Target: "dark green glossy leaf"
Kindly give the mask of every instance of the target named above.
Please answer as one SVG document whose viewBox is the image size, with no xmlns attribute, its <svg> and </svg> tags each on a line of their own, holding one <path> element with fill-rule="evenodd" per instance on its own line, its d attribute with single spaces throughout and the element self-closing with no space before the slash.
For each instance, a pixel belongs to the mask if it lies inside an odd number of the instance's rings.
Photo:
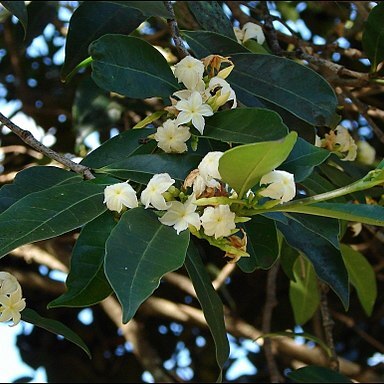
<svg viewBox="0 0 384 384">
<path fill-rule="evenodd" d="M 311 69 L 287 59 L 271 55 L 264 55 L 248 53 L 231 54 L 231 59 L 235 65 L 227 80 L 235 91 L 239 100 L 247 106 L 258 106 L 258 99 L 265 100 L 282 108 L 310 124 L 331 126 L 338 118 L 336 114 L 337 99 L 333 90 L 323 78 Z"/>
<path fill-rule="evenodd" d="M 12 184 L 3 185 L 0 190 L 0 214 L 7 209 L 13 204 L 27 195 L 31 193 L 47 189 L 51 187 L 62 185 L 68 183 L 77 183 L 82 181 L 82 177 L 77 174 L 65 170 L 60 168 L 48 166 L 34 166 L 18 172 Z"/>
<path fill-rule="evenodd" d="M 377 226 L 384 226 L 384 208 L 378 205 L 356 204 L 327 203 L 326 202 L 300 206 L 295 206 L 283 208 L 286 212 L 306 213 L 306 214 L 322 216 L 344 220 L 350 221 L 354 221 Z"/>
<path fill-rule="evenodd" d="M 349 275 L 350 281 L 356 290 L 360 302 L 367 316 L 371 316 L 372 312 L 377 296 L 377 290 L 376 275 L 374 269 L 364 256 L 359 252 L 344 244 L 341 244 L 341 253 Z"/>
<path fill-rule="evenodd" d="M 165 58 L 152 45 L 141 39 L 135 37 L 120 35 L 105 35 L 90 44 L 89 51 L 93 59 L 92 64 L 92 77 L 96 84 L 107 91 L 112 91 L 131 98 L 138 98 L 161 97 L 166 98 L 179 89 L 179 85 L 170 68 Z"/>
<path fill-rule="evenodd" d="M 233 30 L 232 24 L 217 1 L 188 1 L 187 4 L 190 11 L 191 11 L 199 25 L 205 30 L 220 33 L 232 39 L 237 40 Z"/>
<path fill-rule="evenodd" d="M 112 289 L 105 277 L 104 270 L 105 243 L 116 223 L 112 213 L 107 211 L 83 227 L 77 240 L 72 253 L 70 270 L 66 282 L 67 291 L 61 296 L 49 303 L 48 308 L 61 307 L 81 307 L 94 305 L 104 299 L 112 293 Z"/>
<path fill-rule="evenodd" d="M 247 247 L 247 251 L 250 255 L 250 257 L 242 257 L 237 264 L 242 271 L 249 273 L 258 268 L 265 269 L 269 269 L 274 263 L 278 257 L 279 253 L 279 248 L 277 238 L 277 234 L 275 222 L 260 215 L 258 215 L 242 225 L 247 235 L 248 240 Z"/>
<path fill-rule="evenodd" d="M 190 242 L 187 252 L 187 256 L 185 260 L 185 266 L 195 289 L 197 297 L 199 301 L 216 346 L 216 358 L 221 371 L 228 358 L 230 350 L 224 320 L 223 304 L 218 294 L 213 287 L 207 271 L 201 259 L 197 249 L 193 242 Z"/>
<path fill-rule="evenodd" d="M 379 63 L 384 60 L 384 25 L 383 21 L 384 17 L 384 4 L 379 2 L 371 11 L 366 22 L 365 23 L 365 27 L 362 38 L 362 42 L 364 51 L 367 55 L 371 62 L 373 72 L 376 71 Z"/>
<path fill-rule="evenodd" d="M 262 142 L 251 144 L 247 144 L 236 147 L 226 151 L 220 159 L 219 164 L 219 171 L 223 181 L 231 186 L 238 194 L 240 199 L 251 188 L 259 182 L 262 176 L 275 169 L 287 158 L 295 143 L 297 138 L 296 132 L 291 132 L 282 140 L 276 141 Z"/>
<path fill-rule="evenodd" d="M 315 146 L 309 143 L 305 140 L 299 137 L 292 151 L 286 160 L 279 168 L 295 175 L 295 182 L 301 182 L 310 175 L 313 171 L 314 167 L 324 162 L 330 155 L 329 151 Z"/>
<path fill-rule="evenodd" d="M 0 215 L 0 256 L 4 256 L 5 254 L 21 245 L 41 240 L 52 238 L 77 228 L 92 220 L 106 210 L 106 206 L 103 203 L 103 194 L 105 185 L 99 185 L 93 182 L 82 182 L 77 184 L 75 188 L 70 184 L 58 186 L 30 194 L 18 201 Z"/>
<path fill-rule="evenodd" d="M 348 274 L 339 251 L 330 243 L 323 238 L 305 228 L 303 225 L 293 220 L 289 220 L 289 225 L 284 225 L 278 222 L 276 227 L 281 231 L 287 242 L 290 246 L 296 249 L 308 258 L 312 262 L 317 276 L 331 287 L 341 300 L 347 310 L 349 303 L 349 285 Z"/>
<path fill-rule="evenodd" d="M 183 36 L 195 54 L 199 58 L 203 58 L 207 56 L 212 54 L 216 54 L 224 56 L 228 56 L 235 53 L 249 53 L 249 50 L 231 38 L 225 36 L 221 34 L 215 32 L 201 31 L 182 31 Z"/>
<path fill-rule="evenodd" d="M 108 239 L 106 244 L 105 273 L 122 306 L 123 314 L 123 322 L 127 323 L 134 315 L 139 307 L 157 288 L 163 275 L 181 267 L 184 262 L 189 242 L 189 231 L 183 231 L 178 236 L 174 228 L 161 224 L 156 214 L 152 211 L 141 208 L 135 208 L 124 213 Z"/>
<path fill-rule="evenodd" d="M 92 168 L 100 168 L 107 165 L 129 157 L 135 154 L 147 154 L 152 152 L 156 146 L 156 142 L 152 140 L 144 145 L 142 140 L 146 140 L 148 135 L 153 134 L 156 130 L 144 128 L 142 129 L 129 130 L 121 133 L 108 140 L 99 147 L 88 154 L 81 162 L 81 164 Z"/>
<path fill-rule="evenodd" d="M 297 324 L 304 324 L 312 318 L 320 303 L 320 294 L 318 288 L 318 283 L 316 274 L 312 265 L 307 259 L 301 257 L 296 260 L 294 265 L 293 272 L 295 280 L 290 282 L 289 296 L 294 315 L 296 325 Z"/>
<path fill-rule="evenodd" d="M 352 383 L 352 381 L 345 376 L 335 371 L 325 367 L 315 366 L 307 366 L 290 372 L 286 375 L 295 382 L 302 383 Z"/>
<path fill-rule="evenodd" d="M 83 1 L 71 16 L 66 45 L 65 62 L 62 71 L 62 78 L 65 79 L 72 70 L 81 62 L 88 57 L 88 48 L 91 42 L 106 34 L 114 33 L 127 35 L 134 31 L 141 23 L 151 16 L 158 16 L 169 17 L 169 14 L 162 2 L 156 1 Z"/>
<path fill-rule="evenodd" d="M 287 135 L 288 129 L 282 121 L 281 117 L 273 111 L 265 109 L 249 108 L 240 108 L 217 112 L 213 116 L 206 118 L 206 122 L 203 137 L 229 142 L 245 144 L 280 139 Z"/>
<path fill-rule="evenodd" d="M 333 245 L 337 249 L 339 249 L 339 235 L 340 229 L 338 220 L 332 218 L 316 216 L 301 214 L 289 213 L 287 216 L 303 225 L 305 228 L 322 237 Z"/>
<path fill-rule="evenodd" d="M 28 21 L 28 14 L 25 2 L 23 1 L 1 1 L 1 4 L 16 17 L 17 17 L 22 25 L 24 30 L 24 34 L 26 34 Z"/>
<path fill-rule="evenodd" d="M 65 325 L 59 321 L 47 318 L 41 316 L 35 311 L 30 308 L 25 308 L 21 313 L 21 319 L 26 322 L 27 322 L 44 329 L 55 334 L 63 336 L 64 338 L 73 343 L 79 347 L 91 358 L 91 354 L 88 348 L 82 339 L 78 335 Z"/>
<path fill-rule="evenodd" d="M 95 172 L 105 173 L 124 180 L 128 180 L 129 179 L 140 183 L 147 184 L 150 179 L 154 174 L 167 172 L 172 177 L 178 180 L 183 181 L 189 173 L 191 171 L 197 167 L 201 160 L 201 156 L 193 154 L 189 155 L 167 154 L 153 154 L 147 155 L 134 155 L 124 160 L 115 162 L 97 170 Z"/>
</svg>

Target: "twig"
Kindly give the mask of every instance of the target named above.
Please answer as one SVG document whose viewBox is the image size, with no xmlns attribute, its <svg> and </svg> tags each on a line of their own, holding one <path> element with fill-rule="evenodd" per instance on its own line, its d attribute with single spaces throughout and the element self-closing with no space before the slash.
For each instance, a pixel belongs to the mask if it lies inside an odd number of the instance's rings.
<svg viewBox="0 0 384 384">
<path fill-rule="evenodd" d="M 271 329 L 271 325 L 272 313 L 274 308 L 277 304 L 276 293 L 276 282 L 277 276 L 279 269 L 279 264 L 277 261 L 268 272 L 266 291 L 266 301 L 263 312 L 262 323 L 262 332 L 265 334 L 270 333 Z M 272 348 L 272 341 L 267 337 L 264 341 L 264 350 L 268 368 L 270 374 L 271 382 L 276 383 L 285 382 L 279 372 L 274 356 Z"/>
<path fill-rule="evenodd" d="M 0 112 L 0 122 L 6 126 L 14 133 L 18 136 L 27 144 L 39 152 L 56 161 L 66 166 L 76 173 L 81 174 L 87 179 L 94 179 L 95 177 L 91 172 L 90 168 L 84 166 L 76 163 L 52 150 L 41 143 L 32 135 L 30 131 L 22 129 L 22 128 L 15 124 Z"/>
<path fill-rule="evenodd" d="M 171 1 L 164 1 L 165 6 L 169 12 L 171 16 L 171 19 L 168 19 L 168 24 L 170 28 L 173 40 L 178 51 L 182 58 L 189 56 L 189 53 L 185 46 L 183 41 L 180 35 L 179 27 L 178 26 L 173 8 L 172 3 Z"/>
<path fill-rule="evenodd" d="M 325 283 L 319 282 L 320 289 L 321 295 L 320 302 L 320 306 L 322 317 L 322 321 L 325 334 L 326 343 L 330 350 L 331 354 L 329 360 L 329 364 L 330 368 L 336 371 L 339 371 L 340 367 L 338 359 L 335 348 L 333 337 L 333 330 L 334 322 L 332 319 L 329 311 L 327 295 L 329 288 Z"/>
<path fill-rule="evenodd" d="M 267 3 L 266 1 L 262 1 L 261 0 L 260 5 L 262 8 L 264 15 L 265 24 L 264 25 L 264 29 L 266 34 L 266 38 L 269 45 L 273 53 L 280 56 L 282 52 L 282 48 L 281 48 L 278 40 L 276 31 L 273 25 L 273 18 L 270 13 L 268 7 Z"/>
<path fill-rule="evenodd" d="M 212 284 L 216 291 L 217 290 L 224 284 L 226 279 L 230 276 L 235 269 L 236 268 L 236 264 L 234 263 L 227 263 L 223 268 L 212 283 Z"/>
</svg>

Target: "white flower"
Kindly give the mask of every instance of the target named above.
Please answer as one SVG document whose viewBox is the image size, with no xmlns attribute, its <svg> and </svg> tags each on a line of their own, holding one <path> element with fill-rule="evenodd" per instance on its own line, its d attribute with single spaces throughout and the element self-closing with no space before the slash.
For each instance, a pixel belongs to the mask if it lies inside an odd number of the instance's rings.
<svg viewBox="0 0 384 384">
<path fill-rule="evenodd" d="M 340 160 L 347 161 L 351 161 L 355 160 L 357 153 L 357 146 L 354 141 L 348 130 L 344 126 L 338 125 L 335 130 L 336 136 L 334 143 L 335 150 L 342 153 L 346 153 L 345 157 Z"/>
<path fill-rule="evenodd" d="M 175 120 L 168 119 L 168 120 L 164 122 L 163 126 L 160 126 L 154 136 L 155 139 L 158 143 L 158 147 L 164 151 L 168 153 L 182 153 L 187 151 L 187 146 L 185 143 L 190 137 L 191 135 L 188 127 L 184 126 L 178 126 L 175 122 Z"/>
<path fill-rule="evenodd" d="M 201 224 L 199 214 L 195 212 L 197 207 L 194 203 L 196 199 L 193 193 L 184 204 L 178 201 L 174 201 L 170 202 L 170 206 L 165 214 L 159 219 L 162 224 L 174 227 L 178 234 L 188 228 L 188 225 L 192 225 L 199 231 Z"/>
<path fill-rule="evenodd" d="M 263 176 L 260 181 L 260 184 L 270 184 L 267 188 L 258 193 L 265 197 L 270 197 L 271 199 L 280 200 L 281 203 L 289 201 L 294 198 L 296 193 L 296 189 L 294 179 L 294 175 L 286 171 L 282 171 L 274 170 Z"/>
<path fill-rule="evenodd" d="M 20 285 L 15 277 L 11 274 L 7 272 L 1 271 L 0 274 L 0 295 L 3 294 L 9 294 L 17 290 L 20 286 Z"/>
<path fill-rule="evenodd" d="M 219 172 L 219 161 L 223 154 L 223 152 L 218 151 L 214 151 L 208 153 L 202 160 L 198 165 L 199 173 L 206 181 L 208 185 L 212 180 L 212 183 L 216 185 L 216 183 L 211 179 L 216 179 L 221 180 L 221 176 Z"/>
<path fill-rule="evenodd" d="M 180 62 L 175 65 L 174 74 L 178 81 L 183 83 L 188 89 L 193 90 L 202 82 L 204 71 L 204 65 L 201 61 L 196 59 L 191 56 L 186 56 L 188 57 L 183 58 Z"/>
<path fill-rule="evenodd" d="M 209 116 L 213 115 L 212 108 L 208 105 L 203 103 L 202 97 L 198 91 L 194 91 L 188 99 L 183 99 L 177 102 L 175 106 L 180 112 L 177 117 L 176 124 L 181 125 L 179 124 L 187 123 L 191 121 L 195 128 L 202 134 L 204 129 L 205 123 L 203 116 Z"/>
<path fill-rule="evenodd" d="M 201 218 L 202 225 L 204 229 L 204 233 L 208 236 L 214 236 L 216 240 L 220 237 L 227 236 L 231 235 L 232 230 L 236 228 L 235 219 L 235 213 L 230 211 L 229 205 L 219 205 L 215 207 L 206 207 L 203 214 Z"/>
<path fill-rule="evenodd" d="M 228 101 L 233 100 L 232 109 L 237 107 L 237 102 L 236 95 L 234 91 L 231 87 L 229 83 L 221 77 L 215 76 L 209 82 L 208 87 L 205 94 L 209 97 L 211 95 L 211 91 L 215 91 L 218 87 L 220 88 L 219 92 L 220 92 L 219 96 L 216 101 L 217 107 L 224 105 Z"/>
<path fill-rule="evenodd" d="M 248 40 L 254 38 L 256 39 L 257 43 L 261 45 L 263 44 L 265 40 L 265 36 L 262 29 L 259 25 L 256 24 L 251 22 L 247 22 L 242 28 L 241 30 L 235 26 L 234 31 L 237 39 L 239 43 L 243 44 L 244 43 Z"/>
<path fill-rule="evenodd" d="M 8 295 L 4 294 L 0 295 L 0 322 L 4 322 L 12 320 L 14 324 L 12 325 L 16 325 L 21 321 L 21 316 L 20 312 L 24 309 L 26 305 L 25 300 L 22 296 L 22 291 L 20 285 L 17 289 Z"/>
<path fill-rule="evenodd" d="M 123 183 L 117 183 L 106 187 L 104 191 L 104 202 L 109 210 L 120 212 L 122 211 L 123 207 L 134 208 L 138 206 L 138 203 L 135 190 L 132 187 L 128 182 Z"/>
<path fill-rule="evenodd" d="M 358 151 L 357 154 L 357 159 L 362 163 L 367 165 L 371 165 L 374 163 L 376 156 L 376 152 L 375 148 L 371 146 L 368 142 L 364 140 L 360 140 L 357 144 Z"/>
<path fill-rule="evenodd" d="M 164 173 L 160 174 L 156 174 L 152 177 L 147 186 L 141 193 L 141 202 L 145 205 L 145 209 L 151 206 L 159 210 L 166 210 L 170 207 L 170 203 L 166 202 L 164 197 L 162 194 L 167 191 L 170 186 L 174 184 L 175 180 L 171 178 L 168 173 Z"/>
</svg>

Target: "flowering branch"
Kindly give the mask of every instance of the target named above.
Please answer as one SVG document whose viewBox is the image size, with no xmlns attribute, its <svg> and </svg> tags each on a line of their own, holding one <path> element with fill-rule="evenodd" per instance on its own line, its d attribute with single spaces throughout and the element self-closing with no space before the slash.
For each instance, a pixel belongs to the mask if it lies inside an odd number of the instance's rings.
<svg viewBox="0 0 384 384">
<path fill-rule="evenodd" d="M 95 178 L 88 167 L 78 164 L 67 158 L 59 154 L 53 150 L 47 147 L 41 143 L 32 135 L 30 131 L 23 129 L 14 123 L 1 113 L 0 114 L 0 122 L 6 126 L 14 133 L 18 136 L 27 144 L 39 152 L 71 169 L 73 171 L 84 176 L 85 179 L 91 179 Z"/>
</svg>

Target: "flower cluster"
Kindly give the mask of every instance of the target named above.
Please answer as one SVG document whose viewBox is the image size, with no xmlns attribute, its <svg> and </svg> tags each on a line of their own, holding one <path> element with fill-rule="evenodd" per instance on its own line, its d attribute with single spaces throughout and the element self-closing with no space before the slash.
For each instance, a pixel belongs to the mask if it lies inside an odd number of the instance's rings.
<svg viewBox="0 0 384 384">
<path fill-rule="evenodd" d="M 174 74 L 180 84 L 181 83 L 187 88 L 176 92 L 171 96 L 172 106 L 164 108 L 168 113 L 167 120 L 159 127 L 153 137 L 157 142 L 158 147 L 168 153 L 182 153 L 187 151 L 187 147 L 186 143 L 191 137 L 190 127 L 192 126 L 203 135 L 205 124 L 205 118 L 213 115 L 217 110 L 228 102 L 232 102 L 232 108 L 236 108 L 237 102 L 235 93 L 228 83 L 225 79 L 229 74 L 233 67 L 233 63 L 227 58 L 216 55 L 212 55 L 200 61 L 188 55 L 174 66 Z M 223 63 L 227 64 L 226 68 L 220 69 Z"/>
<path fill-rule="evenodd" d="M 163 225 L 172 226 L 178 234 L 185 230 L 189 230 L 194 235 L 209 241 L 213 245 L 225 251 L 227 256 L 234 262 L 238 261 L 241 256 L 249 256 L 246 249 L 247 236 L 244 230 L 235 225 L 247 221 L 246 210 L 241 212 L 236 209 L 237 195 L 222 180 L 219 170 L 219 162 L 223 152 L 208 152 L 195 170 L 191 171 L 180 188 L 176 188 L 174 179 L 167 173 L 155 174 L 150 180 L 138 199 L 133 188 L 128 182 L 115 184 L 105 188 L 104 195 L 104 202 L 110 210 L 121 213 L 128 208 L 134 208 L 140 205 L 147 209 L 153 208 L 159 212 L 159 220 Z M 248 207 L 254 209 L 260 199 L 267 198 L 272 199 L 274 204 L 284 203 L 294 198 L 296 191 L 293 175 L 284 171 L 274 170 L 263 176 L 260 181 L 256 195 L 252 191 L 252 204 Z M 240 231 L 241 236 L 234 235 Z"/>
<path fill-rule="evenodd" d="M 335 129 L 326 134 L 324 139 L 322 139 L 317 135 L 315 144 L 316 146 L 325 148 L 339 155 L 342 161 L 355 161 L 357 154 L 357 146 L 354 140 L 347 129 L 339 124 Z"/>
<path fill-rule="evenodd" d="M 256 40 L 258 44 L 262 45 L 265 41 L 265 36 L 262 29 L 259 25 L 256 24 L 251 22 L 246 22 L 240 30 L 237 26 L 234 29 L 235 35 L 237 39 L 240 44 L 244 44 L 247 40 L 254 39 Z"/>
<path fill-rule="evenodd" d="M 20 285 L 16 278 L 12 275 L 10 273 L 1 271 L 0 274 L 0 322 L 6 322 L 11 320 L 13 321 L 13 325 L 17 325 L 21 320 L 21 316 L 20 312 L 24 309 L 26 305 L 25 300 L 22 296 L 22 290 Z"/>
</svg>

